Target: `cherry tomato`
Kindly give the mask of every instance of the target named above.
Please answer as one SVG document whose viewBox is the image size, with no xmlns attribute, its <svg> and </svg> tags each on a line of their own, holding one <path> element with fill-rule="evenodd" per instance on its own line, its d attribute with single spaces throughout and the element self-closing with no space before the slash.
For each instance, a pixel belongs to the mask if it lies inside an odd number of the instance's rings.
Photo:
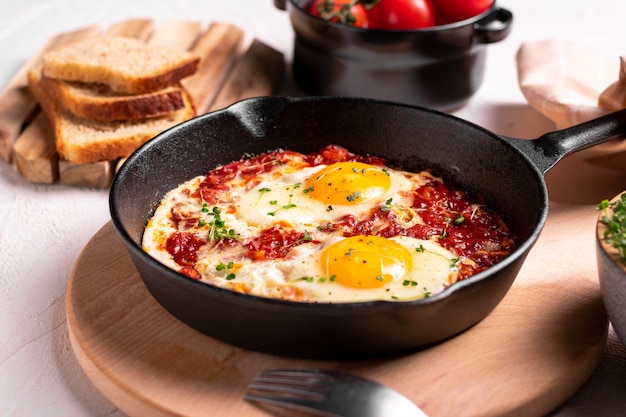
<svg viewBox="0 0 626 417">
<path fill-rule="evenodd" d="M 450 23 L 467 19 L 482 13 L 491 7 L 494 0 L 432 0 L 434 4 L 437 14 L 441 17 L 440 21 Z"/>
<path fill-rule="evenodd" d="M 368 17 L 370 21 L 370 27 L 374 28 L 392 30 L 410 30 L 430 27 L 435 25 L 435 13 L 433 5 L 430 0 L 380 0 L 368 13 Z"/>
<path fill-rule="evenodd" d="M 353 0 L 314 0 L 309 5 L 308 10 L 311 14 L 333 22 L 346 24 L 352 26 L 364 28 L 370 27 L 367 14 L 362 4 L 354 4 Z"/>
</svg>

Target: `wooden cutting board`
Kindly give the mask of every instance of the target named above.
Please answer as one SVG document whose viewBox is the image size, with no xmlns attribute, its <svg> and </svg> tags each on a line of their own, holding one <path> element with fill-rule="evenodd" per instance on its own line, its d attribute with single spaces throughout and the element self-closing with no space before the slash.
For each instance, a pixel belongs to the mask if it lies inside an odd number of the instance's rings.
<svg viewBox="0 0 626 417">
<path fill-rule="evenodd" d="M 83 187 L 108 188 L 121 161 L 102 161 L 85 164 L 77 164 L 58 158 L 52 126 L 28 89 L 27 74 L 30 69 L 40 63 L 44 52 L 102 33 L 140 39 L 154 45 L 165 45 L 191 51 L 201 58 L 198 71 L 181 82 L 191 95 L 197 115 L 225 107 L 239 100 L 251 97 L 276 94 L 285 76 L 285 64 L 283 54 L 255 38 L 246 46 L 245 31 L 231 24 L 222 22 L 211 23 L 205 28 L 200 22 L 168 20 L 158 25 L 151 19 L 130 19 L 114 23 L 104 31 L 96 25 L 53 36 L 23 65 L 0 93 L 0 158 L 11 164 L 28 182 L 49 184 L 54 183 Z"/>
<path fill-rule="evenodd" d="M 348 362 L 298 360 L 248 351 L 217 341 L 191 329 L 171 316 L 150 296 L 110 223 L 106 224 L 90 241 L 75 264 L 67 289 L 67 313 L 70 339 L 78 361 L 90 379 L 101 392 L 129 416 L 227 416 L 238 417 L 278 415 L 275 411 L 259 408 L 242 400 L 246 385 L 261 369 L 283 367 L 317 367 L 347 370 L 380 381 L 407 395 L 431 417 L 466 416 L 542 416 L 562 403 L 582 385 L 596 366 L 604 350 L 608 325 L 596 276 L 593 238 L 597 213 L 592 205 L 553 204 L 546 227 L 509 292 L 496 309 L 480 323 L 452 340 L 411 354 Z"/>
</svg>

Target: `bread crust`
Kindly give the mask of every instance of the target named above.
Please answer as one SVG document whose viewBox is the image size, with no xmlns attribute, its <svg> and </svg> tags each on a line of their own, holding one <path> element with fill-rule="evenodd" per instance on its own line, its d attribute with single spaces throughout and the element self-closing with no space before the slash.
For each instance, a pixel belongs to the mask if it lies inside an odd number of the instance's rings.
<svg viewBox="0 0 626 417">
<path fill-rule="evenodd" d="M 199 57 L 189 52 L 159 45 L 151 45 L 136 39 L 103 35 L 90 38 L 49 52 L 42 56 L 43 74 L 47 77 L 59 80 L 106 84 L 112 91 L 128 94 L 142 94 L 156 91 L 178 84 L 180 80 L 196 72 L 200 61 Z"/>
<path fill-rule="evenodd" d="M 41 86 L 61 108 L 85 119 L 100 121 L 109 121 L 143 119 L 162 116 L 184 108 L 185 104 L 181 85 L 169 87 L 153 92 L 135 95 L 122 95 L 111 90 L 104 84 L 90 84 L 57 80 L 41 76 Z"/>
<path fill-rule="evenodd" d="M 195 116 L 195 112 L 188 93 L 183 88 L 182 92 L 185 103 L 185 107 L 168 115 L 154 118 L 123 121 L 116 121 L 104 122 L 84 119 L 76 116 L 59 107 L 41 85 L 42 72 L 40 67 L 30 70 L 28 76 L 29 89 L 40 104 L 43 111 L 49 120 L 53 128 L 57 152 L 61 158 L 76 164 L 91 163 L 108 160 L 114 160 L 128 156 L 144 143 L 163 131 Z"/>
</svg>

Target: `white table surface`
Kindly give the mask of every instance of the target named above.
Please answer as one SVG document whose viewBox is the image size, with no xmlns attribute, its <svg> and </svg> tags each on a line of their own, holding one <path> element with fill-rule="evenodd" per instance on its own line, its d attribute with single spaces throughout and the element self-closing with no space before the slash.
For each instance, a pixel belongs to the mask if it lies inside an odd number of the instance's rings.
<svg viewBox="0 0 626 417">
<path fill-rule="evenodd" d="M 55 185 L 37 185 L 26 182 L 6 162 L 0 161 L 0 416 L 98 416 L 121 417 L 122 413 L 96 390 L 78 365 L 68 339 L 64 299 L 68 276 L 81 250 L 96 231 L 109 220 L 107 191 Z M 515 16 L 512 32 L 507 39 L 489 47 L 485 81 L 476 95 L 454 114 L 483 126 L 499 134 L 521 138 L 533 138 L 555 128 L 552 123 L 528 106 L 518 87 L 515 57 L 520 44 L 530 41 L 557 38 L 570 40 L 590 49 L 615 62 L 617 74 L 619 56 L 626 53 L 625 28 L 626 0 L 605 0 L 594 2 L 587 0 L 499 0 L 499 5 L 513 12 Z M 275 9 L 272 0 L 97 0 L 0 0 L 0 88 L 4 86 L 19 67 L 51 35 L 95 23 L 107 24 L 131 17 L 231 22 L 283 53 L 288 61 L 292 54 L 293 33 L 286 13 Z M 598 416 L 626 416 L 626 351 L 611 331 L 606 353 L 592 377 L 570 400 L 553 413 L 551 417 Z"/>
</svg>

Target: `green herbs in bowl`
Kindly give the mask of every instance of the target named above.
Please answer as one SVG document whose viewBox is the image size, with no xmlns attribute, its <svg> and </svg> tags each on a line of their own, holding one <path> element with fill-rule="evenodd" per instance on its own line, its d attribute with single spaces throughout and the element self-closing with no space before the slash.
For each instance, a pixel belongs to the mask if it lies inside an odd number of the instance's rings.
<svg viewBox="0 0 626 417">
<path fill-rule="evenodd" d="M 610 201 L 607 199 L 603 200 L 598 206 L 598 210 L 602 212 L 599 218 L 599 222 L 605 226 L 602 232 L 602 237 L 605 243 L 612 246 L 618 253 L 623 263 L 626 264 L 626 193 L 624 193 Z"/>
<path fill-rule="evenodd" d="M 624 345 L 626 342 L 626 191 L 612 199 L 602 201 L 598 206 L 599 214 L 597 223 L 596 242 L 596 254 L 599 282 L 602 296 L 608 317 L 617 335 Z"/>
</svg>

